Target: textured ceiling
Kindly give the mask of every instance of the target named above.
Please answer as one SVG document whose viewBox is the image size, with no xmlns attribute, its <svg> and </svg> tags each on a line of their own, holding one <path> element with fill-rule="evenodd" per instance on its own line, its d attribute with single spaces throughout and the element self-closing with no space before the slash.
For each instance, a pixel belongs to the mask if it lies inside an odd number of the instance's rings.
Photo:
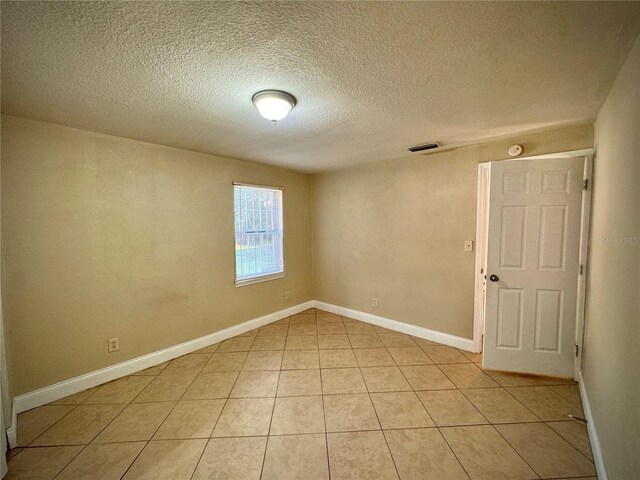
<svg viewBox="0 0 640 480">
<path fill-rule="evenodd" d="M 537 3 L 319 2 L 265 3 L 207 2 L 2 2 L 2 112 L 141 140 L 313 172 L 407 155 L 406 146 L 433 140 L 449 146 L 472 143 L 515 133 L 592 121 L 630 47 L 640 31 L 640 3 Z M 284 89 L 297 97 L 299 103 L 287 118 L 274 126 L 259 116 L 251 102 L 252 93 L 265 88 Z"/>
</svg>

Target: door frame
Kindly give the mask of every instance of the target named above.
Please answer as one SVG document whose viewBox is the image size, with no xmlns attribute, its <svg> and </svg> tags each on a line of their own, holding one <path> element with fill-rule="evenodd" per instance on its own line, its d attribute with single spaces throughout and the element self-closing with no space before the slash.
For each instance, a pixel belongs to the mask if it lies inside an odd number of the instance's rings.
<svg viewBox="0 0 640 480">
<path fill-rule="evenodd" d="M 579 263 L 582 267 L 582 272 L 578 276 L 578 287 L 576 313 L 576 320 L 575 343 L 577 350 L 574 362 L 574 379 L 577 379 L 581 369 L 582 350 L 584 334 L 586 294 L 586 277 L 591 201 L 594 148 L 590 148 L 549 154 L 505 159 L 498 161 L 547 159 L 552 158 L 567 158 L 581 156 L 585 158 L 583 177 L 587 182 L 587 188 L 583 189 L 581 215 L 579 258 Z M 483 220 L 482 216 L 484 206 L 490 195 L 490 187 L 483 182 L 483 176 L 486 172 L 490 177 L 492 161 L 478 164 L 477 206 L 476 225 L 476 247 L 474 281 L 474 317 L 473 340 L 476 353 L 484 350 L 483 340 L 484 336 L 484 310 L 485 300 L 482 288 L 482 274 L 480 270 L 483 260 L 486 262 L 488 238 L 483 238 L 483 222 L 488 221 L 488 217 Z M 489 232 L 486 227 L 484 231 Z"/>
</svg>

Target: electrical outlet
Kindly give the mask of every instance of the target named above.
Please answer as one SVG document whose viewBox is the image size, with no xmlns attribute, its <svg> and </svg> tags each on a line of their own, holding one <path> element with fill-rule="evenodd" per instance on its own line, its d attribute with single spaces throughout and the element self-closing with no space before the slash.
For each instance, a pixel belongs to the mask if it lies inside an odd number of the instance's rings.
<svg viewBox="0 0 640 480">
<path fill-rule="evenodd" d="M 373 307 L 377 307 L 378 305 L 378 299 L 374 297 L 372 299 L 372 305 Z"/>
<path fill-rule="evenodd" d="M 473 250 L 473 242 L 472 240 L 468 240 L 464 242 L 464 251 L 467 252 L 472 252 Z"/>
<path fill-rule="evenodd" d="M 119 350 L 119 339 L 117 338 L 113 338 L 108 340 L 108 353 L 112 353 Z"/>
<path fill-rule="evenodd" d="M 285 299 L 287 299 L 287 300 L 291 298 L 291 294 L 290 291 L 286 291 L 285 294 Z"/>
</svg>

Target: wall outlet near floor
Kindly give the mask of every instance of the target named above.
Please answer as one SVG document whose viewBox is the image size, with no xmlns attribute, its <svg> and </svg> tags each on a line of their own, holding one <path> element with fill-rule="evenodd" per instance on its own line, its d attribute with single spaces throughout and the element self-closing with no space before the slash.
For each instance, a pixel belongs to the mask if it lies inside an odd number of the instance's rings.
<svg viewBox="0 0 640 480">
<path fill-rule="evenodd" d="M 377 307 L 378 305 L 378 299 L 375 297 L 373 297 L 372 300 L 372 305 L 373 307 Z"/>
<path fill-rule="evenodd" d="M 113 338 L 108 340 L 108 353 L 112 353 L 119 350 L 119 339 L 117 338 Z"/>
<path fill-rule="evenodd" d="M 285 299 L 287 299 L 287 300 L 291 298 L 291 294 L 290 291 L 286 291 L 285 294 Z"/>
<path fill-rule="evenodd" d="M 472 252 L 473 250 L 473 242 L 472 240 L 468 240 L 464 242 L 464 251 L 467 252 Z"/>
</svg>

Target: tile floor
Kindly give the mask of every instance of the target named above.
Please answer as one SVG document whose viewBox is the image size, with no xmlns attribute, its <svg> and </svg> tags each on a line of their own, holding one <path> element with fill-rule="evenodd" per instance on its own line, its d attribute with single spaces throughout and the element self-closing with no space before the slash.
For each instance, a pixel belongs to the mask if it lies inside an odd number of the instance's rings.
<svg viewBox="0 0 640 480">
<path fill-rule="evenodd" d="M 596 478 L 585 424 L 569 419 L 568 414 L 583 416 L 578 388 L 573 381 L 482 371 L 477 355 L 313 309 L 174 360 L 21 414 L 18 423 L 18 448 L 9 451 L 9 480 L 118 479 L 169 479 L 173 480 L 240 479 L 477 479 Z"/>
</svg>

